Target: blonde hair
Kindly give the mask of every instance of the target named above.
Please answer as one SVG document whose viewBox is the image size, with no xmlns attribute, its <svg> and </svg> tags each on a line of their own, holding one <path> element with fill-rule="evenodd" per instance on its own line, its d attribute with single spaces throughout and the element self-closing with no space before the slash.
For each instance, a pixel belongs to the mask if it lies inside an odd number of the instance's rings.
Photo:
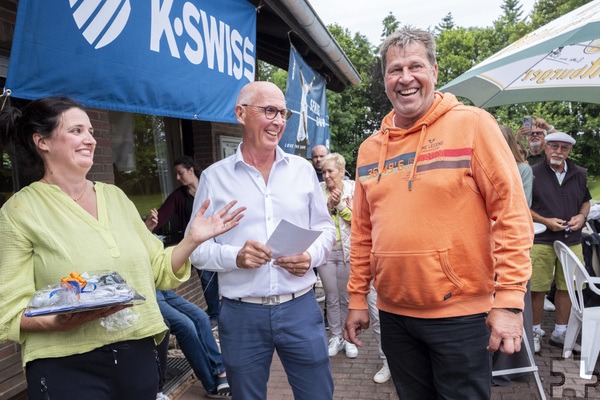
<svg viewBox="0 0 600 400">
<path fill-rule="evenodd" d="M 345 172 L 345 167 L 346 163 L 344 158 L 341 154 L 337 153 L 330 153 L 323 158 L 322 162 L 322 166 L 323 166 L 328 162 L 334 162 L 337 167 L 343 172 Z"/>
<path fill-rule="evenodd" d="M 521 152 L 522 148 L 520 148 L 518 144 L 514 133 L 511 128 L 505 125 L 498 125 L 517 163 L 522 163 L 526 162 L 525 156 Z"/>
</svg>

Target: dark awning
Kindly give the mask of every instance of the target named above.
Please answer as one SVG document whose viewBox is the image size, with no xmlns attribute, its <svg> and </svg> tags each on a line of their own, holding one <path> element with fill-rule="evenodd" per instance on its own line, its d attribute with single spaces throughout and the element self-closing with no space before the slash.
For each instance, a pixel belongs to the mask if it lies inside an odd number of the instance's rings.
<svg viewBox="0 0 600 400">
<path fill-rule="evenodd" d="M 338 92 L 343 91 L 346 86 L 359 84 L 361 80 L 359 74 L 336 41 L 315 12 L 307 0 L 247 0 L 257 7 L 257 57 L 277 67 L 287 70 L 290 50 L 290 39 L 307 64 L 326 79 L 328 89 Z"/>
</svg>

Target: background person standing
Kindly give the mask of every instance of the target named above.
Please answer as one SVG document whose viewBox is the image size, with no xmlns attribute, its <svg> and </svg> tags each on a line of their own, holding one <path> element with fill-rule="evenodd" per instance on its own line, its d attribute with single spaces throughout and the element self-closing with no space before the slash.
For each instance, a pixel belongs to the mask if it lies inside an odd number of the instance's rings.
<svg viewBox="0 0 600 400">
<path fill-rule="evenodd" d="M 564 243 L 583 261 L 581 239 L 581 232 L 589 212 L 591 195 L 587 185 L 587 171 L 573 163 L 568 157 L 576 141 L 566 133 L 556 132 L 545 136 L 545 161 L 532 166 L 534 176 L 531 212 L 534 221 L 544 224 L 548 229 L 544 232 L 536 235 L 531 253 L 532 264 L 533 268 L 531 281 L 533 316 L 533 334 L 535 351 L 539 352 L 541 348 L 541 338 L 545 333 L 541 328 L 545 293 L 550 289 L 553 279 L 556 284 L 554 303 L 556 308 L 555 317 L 555 326 L 550 338 L 549 344 L 563 348 L 571 304 L 561 264 L 556 255 L 553 246 L 554 241 L 558 240 Z M 580 351 L 579 345 L 575 345 L 574 352 Z"/>
<path fill-rule="evenodd" d="M 532 116 L 530 116 L 531 121 L 531 126 L 522 125 L 517 132 L 516 138 L 518 143 L 522 143 L 522 138 L 525 137 L 527 142 L 527 147 L 526 160 L 531 166 L 539 162 L 544 160 L 545 155 L 544 150 L 544 145 L 545 143 L 544 138 L 547 134 L 555 131 L 555 127 L 547 123 L 544 119 Z"/>
<path fill-rule="evenodd" d="M 355 184 L 353 180 L 344 180 L 345 166 L 345 159 L 339 153 L 331 153 L 322 160 L 322 169 L 324 181 L 320 184 L 327 201 L 327 207 L 330 215 L 336 227 L 336 240 L 325 264 L 317 268 L 325 291 L 327 311 L 327 320 L 329 325 L 331 336 L 329 340 L 328 352 L 330 357 L 336 355 L 340 350 L 344 350 L 348 358 L 357 358 L 358 350 L 355 344 L 343 340 L 343 327 L 348 311 L 348 297 L 347 286 L 350 268 L 350 231 L 352 216 L 352 201 Z"/>
<path fill-rule="evenodd" d="M 312 160 L 313 166 L 317 175 L 319 183 L 323 181 L 322 170 L 322 164 L 324 157 L 328 155 L 329 151 L 327 147 L 323 145 L 315 145 L 312 150 Z"/>
</svg>

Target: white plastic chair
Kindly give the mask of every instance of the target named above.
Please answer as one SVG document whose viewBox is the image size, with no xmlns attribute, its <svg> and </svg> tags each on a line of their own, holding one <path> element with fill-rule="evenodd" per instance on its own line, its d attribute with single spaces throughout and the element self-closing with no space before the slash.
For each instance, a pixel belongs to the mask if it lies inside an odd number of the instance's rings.
<svg viewBox="0 0 600 400">
<path fill-rule="evenodd" d="M 600 277 L 592 278 L 576 255 L 563 243 L 555 240 L 554 247 L 556 254 L 562 265 L 568 291 L 572 304 L 563 351 L 563 358 L 570 358 L 576 339 L 582 330 L 580 377 L 586 379 L 591 379 L 600 350 L 600 306 L 594 307 L 585 307 L 583 299 L 583 291 L 585 284 L 595 293 L 600 296 Z"/>
</svg>

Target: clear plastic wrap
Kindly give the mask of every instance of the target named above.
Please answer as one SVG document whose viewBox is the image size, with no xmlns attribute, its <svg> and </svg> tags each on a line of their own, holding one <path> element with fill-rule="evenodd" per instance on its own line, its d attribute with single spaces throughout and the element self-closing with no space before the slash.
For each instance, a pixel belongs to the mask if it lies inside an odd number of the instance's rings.
<svg viewBox="0 0 600 400">
<path fill-rule="evenodd" d="M 116 271 L 101 271 L 79 274 L 74 272 L 68 277 L 63 278 L 60 283 L 38 290 L 29 302 L 24 315 L 30 317 L 42 315 L 59 314 L 78 312 L 107 307 L 129 304 L 145 301 L 144 297 L 140 295 L 132 288 L 126 282 Z"/>
</svg>

